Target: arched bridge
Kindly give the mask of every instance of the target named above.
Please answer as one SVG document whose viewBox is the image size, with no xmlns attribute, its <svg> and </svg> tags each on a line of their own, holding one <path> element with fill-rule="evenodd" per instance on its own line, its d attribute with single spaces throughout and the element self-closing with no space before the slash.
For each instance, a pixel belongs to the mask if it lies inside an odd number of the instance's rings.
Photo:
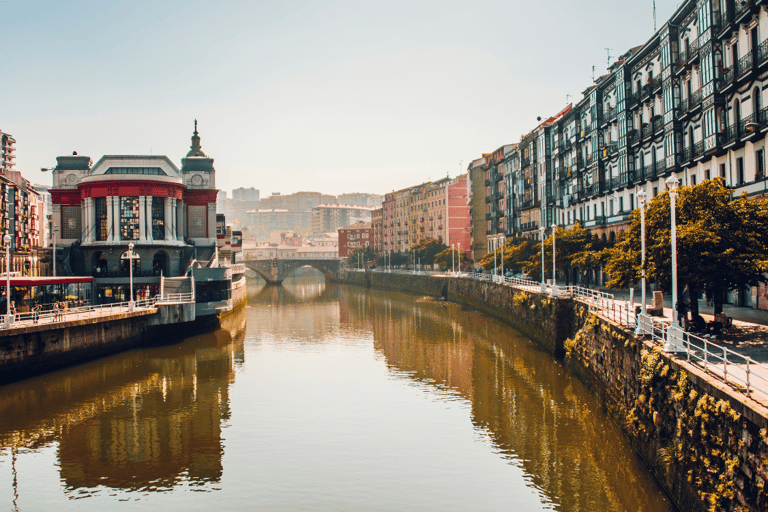
<svg viewBox="0 0 768 512">
<path fill-rule="evenodd" d="M 312 267 L 324 274 L 327 279 L 332 280 L 339 280 L 341 259 L 285 259 L 269 258 L 271 259 L 249 260 L 242 262 L 250 269 L 257 273 L 269 284 L 280 284 L 284 279 L 292 274 L 297 269 L 306 266 Z"/>
</svg>

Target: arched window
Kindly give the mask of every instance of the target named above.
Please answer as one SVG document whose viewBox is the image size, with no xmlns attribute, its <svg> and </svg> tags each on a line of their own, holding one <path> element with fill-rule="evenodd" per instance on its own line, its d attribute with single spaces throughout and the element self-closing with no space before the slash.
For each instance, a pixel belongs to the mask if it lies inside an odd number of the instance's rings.
<svg viewBox="0 0 768 512">
<path fill-rule="evenodd" d="M 754 121 L 759 123 L 759 114 L 762 106 L 761 97 L 761 92 L 760 87 L 755 87 L 752 92 L 753 109 L 753 113 L 755 117 Z"/>
<path fill-rule="evenodd" d="M 153 275 L 158 276 L 162 274 L 163 276 L 167 277 L 169 276 L 168 269 L 168 257 L 164 251 L 158 251 L 153 255 L 152 271 Z"/>
</svg>

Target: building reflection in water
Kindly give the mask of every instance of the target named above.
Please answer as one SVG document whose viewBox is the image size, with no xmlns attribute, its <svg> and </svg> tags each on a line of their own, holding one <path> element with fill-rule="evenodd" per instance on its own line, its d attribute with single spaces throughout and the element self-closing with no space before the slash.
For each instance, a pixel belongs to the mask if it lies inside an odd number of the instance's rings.
<svg viewBox="0 0 768 512">
<path fill-rule="evenodd" d="M 0 399 L 0 443 L 4 452 L 40 448 L 57 443 L 61 480 L 68 492 L 104 486 L 122 490 L 163 490 L 172 488 L 182 481 L 195 485 L 219 481 L 222 474 L 222 424 L 230 418 L 228 390 L 234 379 L 236 365 L 243 364 L 246 311 L 242 308 L 224 320 L 222 327 L 214 332 L 194 337 L 175 345 L 134 350 L 58 372 L 4 386 Z"/>
<path fill-rule="evenodd" d="M 666 510 L 672 509 L 660 488 L 619 430 L 606 416 L 595 399 L 561 364 L 513 329 L 475 311 L 463 311 L 459 305 L 427 299 L 348 287 L 342 293 L 352 295 L 349 299 L 342 297 L 342 322 L 359 325 L 369 322 L 373 331 L 375 348 L 383 354 L 392 372 L 400 376 L 438 387 L 448 393 L 450 399 L 462 399 L 470 403 L 474 427 L 504 457 L 523 468 L 531 482 L 547 500 L 558 505 L 558 510 L 573 511 L 613 510 Z"/>
</svg>

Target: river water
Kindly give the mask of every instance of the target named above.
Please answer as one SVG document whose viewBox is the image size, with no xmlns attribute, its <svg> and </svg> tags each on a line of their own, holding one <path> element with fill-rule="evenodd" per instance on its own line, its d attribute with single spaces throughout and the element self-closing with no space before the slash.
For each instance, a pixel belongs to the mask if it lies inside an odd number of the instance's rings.
<svg viewBox="0 0 768 512">
<path fill-rule="evenodd" d="M 317 279 L 301 279 L 274 288 L 249 284 L 249 305 L 228 319 L 224 328 L 174 345 L 135 350 L 0 388 L 0 510 L 38 511 L 101 510 L 501 511 L 670 511 L 674 508 L 648 470 L 590 394 L 561 364 L 513 329 L 482 314 L 448 303 L 412 296 L 323 283 Z"/>
</svg>

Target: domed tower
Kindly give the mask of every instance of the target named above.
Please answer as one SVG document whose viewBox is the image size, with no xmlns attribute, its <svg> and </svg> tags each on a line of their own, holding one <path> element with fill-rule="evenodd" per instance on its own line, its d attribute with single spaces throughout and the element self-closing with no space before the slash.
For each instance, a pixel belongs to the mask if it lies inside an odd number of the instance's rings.
<svg viewBox="0 0 768 512">
<path fill-rule="evenodd" d="M 201 149 L 201 140 L 197 128 L 197 120 L 195 120 L 195 128 L 191 139 L 192 143 L 190 150 L 182 161 L 181 173 L 183 182 L 187 187 L 184 197 L 187 208 L 187 236 L 199 244 L 214 243 L 216 236 L 216 210 L 217 192 L 215 184 L 215 170 L 213 166 L 213 159 L 208 157 Z"/>
</svg>

